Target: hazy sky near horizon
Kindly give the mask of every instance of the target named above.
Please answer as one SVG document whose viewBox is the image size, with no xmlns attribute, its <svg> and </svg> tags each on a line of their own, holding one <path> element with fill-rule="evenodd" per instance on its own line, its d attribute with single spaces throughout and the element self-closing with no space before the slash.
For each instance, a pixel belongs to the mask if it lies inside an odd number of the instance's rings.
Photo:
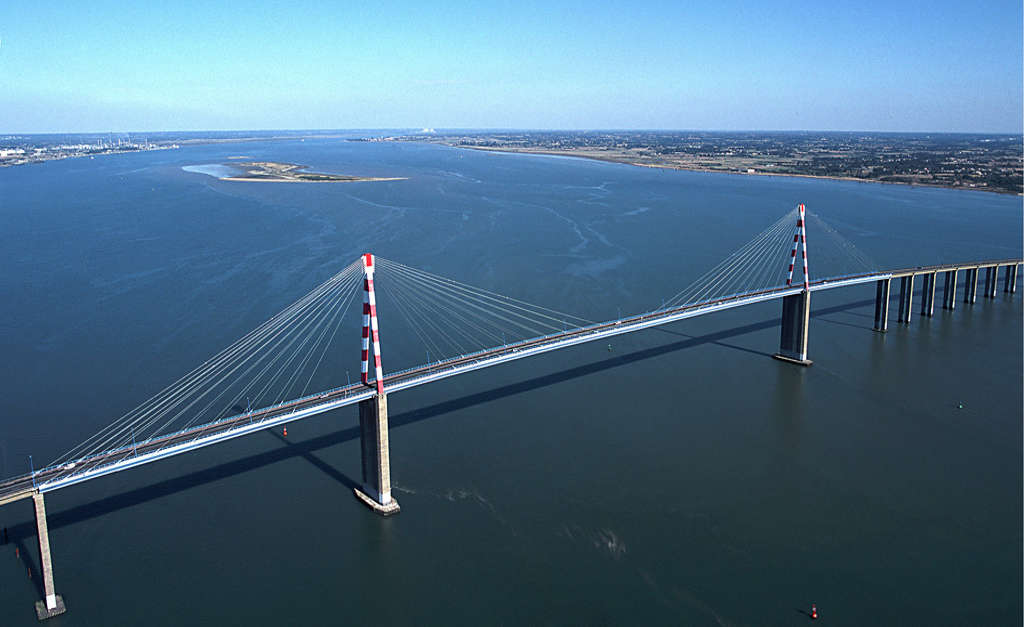
<svg viewBox="0 0 1024 627">
<path fill-rule="evenodd" d="M 861 1 L 857 2 L 566 2 L 529 0 L 513 2 L 215 2 L 123 3 L 100 1 L 2 4 L 0 8 L 0 133 L 231 129 L 397 128 L 715 129 L 1021 132 L 1023 126 L 1022 1 L 954 2 Z"/>
</svg>

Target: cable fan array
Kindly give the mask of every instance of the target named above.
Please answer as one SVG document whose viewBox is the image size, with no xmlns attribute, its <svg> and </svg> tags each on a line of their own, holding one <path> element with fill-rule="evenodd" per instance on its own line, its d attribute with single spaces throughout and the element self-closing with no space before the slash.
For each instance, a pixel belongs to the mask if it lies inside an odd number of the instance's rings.
<svg viewBox="0 0 1024 627">
<path fill-rule="evenodd" d="M 753 293 L 783 286 L 787 277 L 799 209 L 794 208 L 670 299 L 665 301 L 664 308 L 701 303 L 736 295 Z M 877 266 L 851 242 L 827 224 L 816 214 L 806 212 L 807 241 L 813 254 L 808 255 L 812 277 L 824 278 L 870 272 Z"/>
<path fill-rule="evenodd" d="M 122 449 L 129 456 L 136 444 L 305 395 L 329 350 L 344 350 L 345 341 L 352 342 L 350 353 L 355 360 L 355 334 L 341 338 L 337 347 L 334 341 L 357 294 L 363 292 L 363 268 L 359 259 L 278 314 L 183 377 L 52 462 L 51 467 Z M 392 368 L 433 362 L 589 324 L 590 320 L 499 294 L 377 257 L 376 290 L 389 319 L 383 324 L 386 336 L 395 340 L 387 360 Z M 401 360 L 402 351 L 407 353 L 418 338 L 422 351 Z M 355 316 L 348 324 L 356 331 Z"/>
<path fill-rule="evenodd" d="M 240 339 L 210 358 L 198 367 L 55 460 L 52 466 L 133 445 L 140 442 L 304 394 L 334 341 L 341 319 L 354 301 L 353 295 L 361 290 L 362 267 L 356 261 Z"/>
<path fill-rule="evenodd" d="M 814 276 L 818 278 L 830 278 L 838 276 L 873 272 L 881 269 L 877 263 L 829 224 L 817 213 L 808 211 L 806 215 L 809 236 L 814 238 L 813 250 Z"/>
<path fill-rule="evenodd" d="M 386 259 L 377 257 L 378 300 L 393 305 L 390 309 L 392 318 L 396 312 L 423 348 L 423 353 L 405 358 L 412 363 L 434 362 L 590 324 L 589 320 L 567 313 L 533 304 L 427 272 Z M 394 367 L 395 363 L 391 358 L 392 349 L 384 348 L 386 358 Z M 394 330 L 384 330 L 389 336 L 394 337 Z M 387 329 L 396 329 L 393 319 Z"/>
</svg>

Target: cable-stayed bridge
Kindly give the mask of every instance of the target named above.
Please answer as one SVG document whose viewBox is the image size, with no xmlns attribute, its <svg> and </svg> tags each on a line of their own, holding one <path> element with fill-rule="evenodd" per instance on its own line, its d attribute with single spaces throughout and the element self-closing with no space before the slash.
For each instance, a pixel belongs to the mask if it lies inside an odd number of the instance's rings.
<svg viewBox="0 0 1024 627">
<path fill-rule="evenodd" d="M 387 403 L 392 393 L 515 360 L 738 307 L 773 300 L 782 300 L 779 360 L 807 366 L 811 293 L 869 283 L 876 283 L 875 331 L 886 332 L 892 279 L 900 279 L 897 321 L 909 324 L 912 315 L 915 277 L 922 277 L 920 315 L 933 316 L 939 273 L 944 274 L 943 308 L 956 308 L 959 272 L 964 272 L 962 301 L 975 304 L 982 269 L 985 273 L 982 296 L 994 299 L 1002 270 L 1004 292 L 1015 293 L 1019 258 L 893 269 L 882 269 L 831 227 L 799 205 L 686 287 L 649 310 L 599 322 L 513 298 L 366 253 L 316 288 L 155 395 L 43 467 L 0 482 L 0 505 L 27 498 L 34 500 L 43 575 L 44 599 L 36 604 L 40 619 L 64 612 L 63 600 L 55 593 L 43 495 L 56 490 L 278 426 L 358 403 L 362 446 L 362 487 L 355 496 L 385 516 L 400 511 L 391 491 Z M 328 390 L 308 391 L 329 356 L 353 349 L 355 330 L 361 330 L 360 378 Z M 388 337 L 404 337 L 402 345 L 388 344 L 389 363 L 399 363 L 399 369 L 384 371 L 380 320 Z M 813 263 L 822 278 L 810 278 L 807 250 L 808 225 L 815 239 Z M 362 295 L 361 327 L 355 326 L 355 304 Z"/>
</svg>

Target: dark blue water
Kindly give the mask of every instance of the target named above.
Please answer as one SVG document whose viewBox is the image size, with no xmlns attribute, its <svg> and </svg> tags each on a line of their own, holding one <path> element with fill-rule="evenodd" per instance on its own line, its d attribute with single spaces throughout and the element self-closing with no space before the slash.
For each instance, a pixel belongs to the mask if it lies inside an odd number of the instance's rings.
<svg viewBox="0 0 1024 627">
<path fill-rule="evenodd" d="M 872 333 L 873 285 L 815 295 L 808 370 L 771 360 L 778 343 L 779 303 L 748 307 L 615 339 L 614 348 L 582 346 L 396 394 L 391 399 L 392 473 L 402 514 L 382 521 L 351 497 L 360 467 L 354 407 L 293 425 L 286 441 L 267 432 L 47 495 L 56 584 L 70 608 L 61 625 L 298 624 L 592 624 L 787 625 L 801 623 L 813 601 L 829 624 L 1020 624 L 1022 608 L 1022 295 L 999 297 Z M 669 172 L 580 160 L 482 153 L 425 145 L 314 140 L 197 146 L 0 169 L 0 347 L 0 475 L 23 473 L 28 459 L 47 462 L 145 399 L 366 252 L 596 320 L 657 306 L 800 201 L 825 218 L 882 268 L 1021 255 L 1022 214 L 1020 197 L 846 182 Z M 31 580 L 14 550 L 35 560 L 31 507 L 23 502 L 0 508 L 0 524 L 10 528 L 13 543 L 0 548 L 0 625 L 33 625 L 38 576 Z M 241 156 L 310 165 L 314 170 L 409 180 L 350 184 L 233 183 L 181 169 Z M 350 349 L 329 357 L 314 384 L 336 386 L 358 367 L 354 334 Z M 385 366 L 419 351 L 382 314 Z M 811 273 L 818 271 L 811 232 Z"/>
</svg>

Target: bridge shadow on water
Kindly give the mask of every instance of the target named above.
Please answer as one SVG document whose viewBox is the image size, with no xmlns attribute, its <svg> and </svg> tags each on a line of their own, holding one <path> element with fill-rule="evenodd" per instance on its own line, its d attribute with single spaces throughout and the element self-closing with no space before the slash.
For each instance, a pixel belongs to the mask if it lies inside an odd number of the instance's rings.
<svg viewBox="0 0 1024 627">
<path fill-rule="evenodd" d="M 30 535 L 28 539 L 20 536 L 14 537 L 14 528 L 8 529 L 8 532 L 11 537 L 7 542 L 15 546 L 17 558 L 16 563 L 23 571 L 26 577 L 31 581 L 31 585 L 35 588 L 39 599 L 45 597 L 43 582 L 41 562 L 36 553 L 31 553 L 27 551 L 24 541 L 27 539 L 33 540 L 32 545 L 36 547 L 39 546 L 34 543 L 34 536 L 35 532 L 34 525 L 29 525 L 30 529 Z"/>
<path fill-rule="evenodd" d="M 360 483 L 321 459 L 313 453 L 338 444 L 358 439 L 360 435 L 358 425 L 302 441 L 293 441 L 285 438 L 275 429 L 268 429 L 284 446 L 132 490 L 60 511 L 47 512 L 50 531 L 109 514 L 170 495 L 297 457 L 303 458 L 347 488 L 357 487 Z M 781 326 L 781 319 L 777 318 L 695 337 L 664 329 L 668 333 L 688 339 L 616 356 L 556 373 L 465 396 L 389 417 L 389 426 L 393 429 L 485 403 L 674 352 L 707 344 L 713 344 L 762 356 L 770 354 L 723 342 L 722 340 Z M 20 539 L 34 544 L 35 528 L 33 520 L 8 527 L 11 540 L 21 547 Z M 813 318 L 874 304 L 874 299 L 869 299 L 812 311 Z"/>
</svg>

